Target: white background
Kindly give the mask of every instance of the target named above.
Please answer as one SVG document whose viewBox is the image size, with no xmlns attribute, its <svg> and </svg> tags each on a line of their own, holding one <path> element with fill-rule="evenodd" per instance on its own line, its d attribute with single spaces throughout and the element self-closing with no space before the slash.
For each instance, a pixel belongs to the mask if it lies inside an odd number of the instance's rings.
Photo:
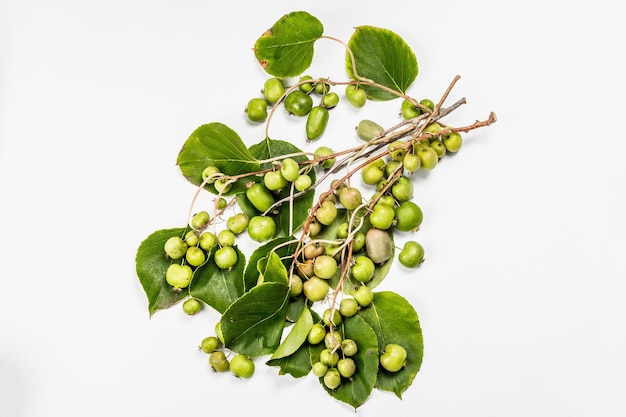
<svg viewBox="0 0 626 417">
<path fill-rule="evenodd" d="M 394 30 L 412 46 L 420 65 L 420 74 L 408 93 L 437 100 L 457 73 L 461 76 L 450 99 L 468 98 L 451 120 L 460 125 L 497 113 L 499 120 L 493 126 L 467 134 L 464 148 L 427 175 L 416 175 L 415 200 L 425 212 L 424 224 L 414 237 L 425 246 L 427 261 L 414 273 L 396 266 L 381 287 L 401 293 L 417 308 L 423 328 L 425 347 L 424 365 L 402 400 L 376 390 L 357 416 L 533 416 L 626 416 L 626 291 L 624 263 L 625 214 L 623 113 L 624 76 L 622 20 L 608 1 L 388 1 L 366 3 L 359 1 L 222 2 L 194 1 L 82 1 L 0 0 L 0 417 L 87 416 L 262 415 L 351 416 L 354 410 L 328 396 L 312 377 L 295 380 L 257 362 L 257 374 L 249 381 L 211 372 L 197 345 L 212 329 L 217 315 L 208 309 L 191 318 L 178 307 L 148 317 L 146 298 L 134 272 L 136 246 L 153 230 L 183 225 L 195 188 L 181 177 L 174 160 L 186 137 L 200 124 L 217 121 L 230 125 L 250 145 L 263 138 L 262 127 L 247 125 L 242 112 L 248 99 L 257 96 L 266 76 L 250 52 L 255 40 L 285 12 L 305 9 L 323 21 L 326 34 L 347 41 L 357 25 L 373 25 Z M 338 148 L 356 143 L 351 128 L 365 116 L 390 126 L 398 120 L 399 101 L 389 105 L 370 103 L 359 112 L 344 106 L 332 111 L 328 134 L 314 144 L 304 144 L 303 121 L 278 116 L 269 134 L 309 150 L 323 144 Z M 342 45 L 319 40 L 310 74 L 344 79 Z"/>
</svg>

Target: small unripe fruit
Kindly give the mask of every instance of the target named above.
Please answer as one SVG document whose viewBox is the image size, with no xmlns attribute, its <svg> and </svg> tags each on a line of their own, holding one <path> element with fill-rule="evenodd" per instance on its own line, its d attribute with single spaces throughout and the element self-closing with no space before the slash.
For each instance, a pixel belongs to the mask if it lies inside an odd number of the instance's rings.
<svg viewBox="0 0 626 417">
<path fill-rule="evenodd" d="M 217 237 L 217 241 L 220 246 L 232 246 L 235 244 L 236 238 L 235 234 L 231 231 L 227 229 L 224 229 L 219 232 Z"/>
<path fill-rule="evenodd" d="M 191 222 L 191 226 L 195 229 L 201 229 L 208 224 L 210 220 L 210 216 L 208 212 L 204 211 L 200 211 L 193 216 Z"/>
<path fill-rule="evenodd" d="M 183 257 L 186 253 L 188 246 L 181 237 L 175 236 L 176 237 L 171 237 L 165 242 L 164 246 L 165 254 L 172 259 L 179 259 Z"/>
<path fill-rule="evenodd" d="M 303 174 L 298 176 L 294 183 L 295 189 L 298 191 L 303 191 L 309 188 L 312 184 L 312 180 L 310 176 L 305 174 Z"/>
<path fill-rule="evenodd" d="M 216 336 L 210 336 L 203 339 L 200 346 L 200 350 L 205 353 L 209 354 L 213 352 L 218 348 L 220 343 Z"/>
<path fill-rule="evenodd" d="M 324 280 L 315 276 L 313 276 L 303 283 L 303 292 L 306 298 L 310 301 L 314 302 L 323 300 L 328 294 L 330 288 L 328 283 Z"/>
<path fill-rule="evenodd" d="M 206 256 L 204 250 L 197 246 L 190 246 L 187 250 L 185 257 L 188 264 L 195 267 L 202 265 L 206 260 Z"/>
<path fill-rule="evenodd" d="M 272 104 L 276 103 L 281 97 L 285 90 L 283 82 L 278 78 L 270 78 L 265 81 L 262 93 L 267 101 Z"/>
<path fill-rule="evenodd" d="M 194 298 L 190 298 L 186 300 L 183 303 L 182 307 L 185 314 L 189 315 L 193 315 L 197 313 L 202 310 L 202 306 L 201 302 Z"/>
<path fill-rule="evenodd" d="M 262 122 L 266 120 L 268 115 L 267 110 L 267 103 L 265 99 L 261 98 L 251 98 L 246 107 L 246 114 L 248 118 L 251 122 L 258 123 Z"/>
<path fill-rule="evenodd" d="M 219 168 L 215 166 L 208 166 L 203 170 L 202 174 L 202 178 L 207 184 L 211 184 L 215 182 L 217 175 L 215 175 L 221 172 Z"/>
<path fill-rule="evenodd" d="M 341 385 L 341 376 L 339 371 L 335 368 L 330 368 L 332 369 L 328 369 L 327 373 L 324 375 L 323 380 L 325 385 L 328 389 L 333 390 L 337 388 Z"/>
<path fill-rule="evenodd" d="M 266 241 L 270 239 L 275 235 L 276 231 L 276 224 L 273 218 L 269 216 L 255 216 L 250 219 L 248 226 L 248 234 L 253 240 L 257 242 L 261 242 Z"/>
<path fill-rule="evenodd" d="M 462 146 L 463 140 L 461 134 L 457 132 L 453 132 L 448 135 L 444 137 L 443 142 L 448 152 L 454 153 L 459 151 Z"/>
<path fill-rule="evenodd" d="M 254 362 L 247 357 L 241 354 L 237 354 L 231 359 L 229 366 L 230 371 L 236 376 L 242 378 L 250 378 L 254 374 L 255 368 Z"/>
<path fill-rule="evenodd" d="M 317 158 L 324 157 L 326 157 L 334 154 L 333 150 L 330 148 L 326 146 L 321 146 L 316 149 L 314 153 Z M 323 160 L 320 164 L 321 167 L 326 169 L 331 167 L 335 164 L 336 160 L 336 158 L 330 158 Z"/>
<path fill-rule="evenodd" d="M 359 306 L 355 299 L 351 298 L 344 298 L 340 303 L 339 311 L 342 316 L 347 317 L 353 317 L 358 312 Z"/>
<path fill-rule="evenodd" d="M 371 289 L 365 285 L 361 285 L 355 292 L 353 296 L 354 298 L 361 307 L 366 307 L 370 305 L 373 300 L 374 295 Z"/>
<path fill-rule="evenodd" d="M 312 365 L 312 372 L 316 377 L 321 378 L 326 374 L 328 370 L 328 366 L 322 362 L 318 361 Z"/>
<path fill-rule="evenodd" d="M 404 367 L 406 363 L 407 353 L 405 349 L 400 345 L 391 343 L 386 345 L 384 353 L 380 357 L 380 363 L 384 369 L 390 372 L 394 373 L 400 371 Z"/>
<path fill-rule="evenodd" d="M 358 346 L 354 340 L 350 339 L 344 339 L 341 343 L 341 349 L 343 354 L 350 357 L 356 355 L 358 352 Z"/>
<path fill-rule="evenodd" d="M 337 262 L 334 257 L 327 255 L 322 255 L 315 258 L 314 263 L 314 274 L 318 277 L 322 279 L 329 279 L 334 276 L 338 269 Z"/>
<path fill-rule="evenodd" d="M 217 372 L 225 372 L 229 370 L 229 363 L 224 352 L 220 351 L 215 351 L 210 354 L 209 359 L 209 363 L 212 368 Z"/>
<path fill-rule="evenodd" d="M 253 183 L 246 191 L 246 197 L 255 208 L 261 212 L 265 212 L 274 204 L 275 200 L 272 194 L 263 184 L 259 183 Z"/>
<path fill-rule="evenodd" d="M 421 244 L 414 241 L 407 241 L 404 245 L 402 250 L 398 256 L 399 262 L 404 266 L 408 268 L 414 268 L 418 266 L 423 262 L 424 258 L 424 249 Z"/>
<path fill-rule="evenodd" d="M 292 182 L 296 180 L 299 176 L 299 165 L 294 159 L 290 158 L 285 158 L 282 162 L 280 169 L 281 174 L 287 181 Z"/>
<path fill-rule="evenodd" d="M 337 365 L 337 369 L 342 377 L 346 378 L 350 378 L 355 374 L 356 370 L 356 366 L 354 360 L 351 358 L 344 358 L 339 360 Z"/>
<path fill-rule="evenodd" d="M 246 229 L 248 225 L 249 221 L 249 217 L 244 213 L 240 212 L 235 214 L 227 219 L 227 226 L 230 231 L 236 235 L 243 233 Z"/>
<path fill-rule="evenodd" d="M 171 264 L 168 268 L 166 272 L 166 282 L 170 285 L 176 289 L 180 289 L 187 288 L 191 281 L 193 275 L 193 271 L 189 265 Z"/>
<path fill-rule="evenodd" d="M 308 343 L 315 345 L 320 344 L 325 338 L 326 334 L 326 330 L 324 326 L 320 323 L 315 323 L 311 328 L 308 333 L 307 338 Z"/>
<path fill-rule="evenodd" d="M 396 224 L 396 228 L 401 231 L 414 231 L 420 226 L 423 220 L 423 214 L 421 209 L 418 205 L 411 201 L 406 201 L 395 208 Z"/>
<path fill-rule="evenodd" d="M 388 232 L 383 230 L 372 228 L 366 232 L 366 244 L 365 244 L 367 256 L 376 264 L 382 263 L 388 260 L 392 255 L 393 249 L 391 239 Z"/>
<path fill-rule="evenodd" d="M 350 104 L 356 108 L 362 108 L 366 104 L 367 98 L 367 93 L 361 88 L 354 84 L 350 84 L 346 86 L 345 93 L 346 99 Z"/>
<path fill-rule="evenodd" d="M 332 325 L 334 327 L 338 326 L 342 323 L 343 319 L 340 313 L 337 309 L 332 310 L 329 308 L 330 309 L 326 309 L 323 313 L 323 321 L 326 326 L 330 326 Z"/>
<path fill-rule="evenodd" d="M 359 122 L 356 128 L 356 132 L 358 137 L 362 140 L 369 142 L 375 138 L 384 131 L 384 128 L 378 124 L 368 119 L 364 119 Z"/>
<path fill-rule="evenodd" d="M 214 255 L 214 262 L 219 268 L 224 270 L 232 268 L 237 263 L 238 257 L 236 250 L 231 246 L 224 246 L 217 250 Z"/>
</svg>

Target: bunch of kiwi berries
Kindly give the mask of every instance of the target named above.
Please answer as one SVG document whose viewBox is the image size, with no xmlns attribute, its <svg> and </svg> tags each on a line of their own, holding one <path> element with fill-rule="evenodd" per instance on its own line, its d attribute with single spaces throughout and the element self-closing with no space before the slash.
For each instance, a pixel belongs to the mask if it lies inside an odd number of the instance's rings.
<svg viewBox="0 0 626 417">
<path fill-rule="evenodd" d="M 304 227 L 298 250 L 294 253 L 290 279 L 290 297 L 305 297 L 310 304 L 329 301 L 331 306 L 324 310 L 322 319 L 310 329 L 306 342 L 313 346 L 324 345 L 319 357 L 312 365 L 312 373 L 321 379 L 328 389 L 334 390 L 358 371 L 353 357 L 359 348 L 355 341 L 342 336 L 340 326 L 343 318 L 354 316 L 361 309 L 368 308 L 375 296 L 367 283 L 374 279 L 377 268 L 390 260 L 395 252 L 391 235 L 394 231 L 416 232 L 424 219 L 421 208 L 413 201 L 413 184 L 409 176 L 418 169 L 432 170 L 446 153 L 458 152 L 462 144 L 461 135 L 434 121 L 422 127 L 420 140 L 411 143 L 402 140 L 386 141 L 381 153 L 360 169 L 361 180 L 371 189 L 372 196 L 366 200 L 358 188 L 351 185 L 349 176 L 342 183 L 334 179 L 329 189 L 318 198 Z M 315 152 L 316 164 L 304 164 L 290 157 L 282 158 L 273 170 L 264 173 L 262 181 L 251 181 L 245 193 L 248 200 L 261 214 L 251 217 L 240 211 L 227 218 L 226 228 L 215 234 L 207 229 L 215 219 L 206 210 L 195 213 L 190 222 L 190 231 L 183 237 L 172 237 L 165 243 L 164 250 L 171 259 L 181 261 L 171 265 L 166 274 L 166 281 L 177 290 L 189 287 L 194 269 L 205 263 L 212 250 L 215 264 L 221 269 L 230 270 L 237 262 L 237 252 L 234 247 L 237 236 L 245 232 L 255 242 L 267 242 L 276 234 L 276 223 L 268 212 L 276 204 L 278 192 L 293 185 L 296 192 L 305 192 L 316 186 L 307 172 L 313 166 L 327 173 L 337 171 L 335 152 L 327 146 L 320 146 Z M 331 90 L 331 82 L 306 76 L 300 78 L 297 87 L 288 89 L 280 78 L 268 78 L 263 86 L 262 96 L 250 99 L 245 109 L 247 120 L 256 123 L 266 122 L 270 108 L 281 104 L 289 114 L 306 118 L 306 140 L 312 141 L 322 137 L 328 123 L 329 113 L 339 102 L 340 96 Z M 210 367 L 217 372 L 229 371 L 241 378 L 250 378 L 255 371 L 252 359 L 239 354 L 228 357 L 218 321 L 214 334 L 201 341 L 200 350 L 208 354 Z M 380 366 L 387 372 L 399 372 L 409 359 L 405 347 L 390 342 L 379 355 Z M 220 195 L 230 190 L 230 180 L 215 166 L 207 166 L 202 176 L 205 183 L 213 185 L 219 194 L 215 208 L 220 214 L 230 204 Z M 398 255 L 398 261 L 407 268 L 417 268 L 424 260 L 424 248 L 416 240 L 407 240 Z M 362 120 L 356 127 L 356 137 L 365 142 L 372 143 L 385 138 L 385 128 L 370 120 Z M 416 102 L 408 98 L 403 100 L 400 111 L 404 120 L 412 120 L 434 109 L 434 103 L 427 99 Z M 368 95 L 356 82 L 345 86 L 345 100 L 356 108 L 364 107 Z M 350 295 L 341 293 L 339 288 L 331 289 L 329 282 L 338 274 L 344 275 L 355 286 Z M 340 211 L 362 214 L 339 224 L 334 235 L 317 239 L 327 227 L 335 223 Z M 191 296 L 183 302 L 183 310 L 191 316 L 201 310 L 203 304 Z M 371 225 L 366 231 L 359 230 L 365 220 Z"/>
</svg>

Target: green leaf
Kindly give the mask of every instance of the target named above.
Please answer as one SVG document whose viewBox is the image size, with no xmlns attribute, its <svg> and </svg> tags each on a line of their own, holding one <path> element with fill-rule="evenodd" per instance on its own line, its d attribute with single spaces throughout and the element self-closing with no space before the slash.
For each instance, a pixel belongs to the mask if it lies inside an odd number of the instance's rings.
<svg viewBox="0 0 626 417">
<path fill-rule="evenodd" d="M 221 320 L 221 325 L 225 346 L 234 351 L 252 357 L 273 353 L 280 343 L 285 320 L 285 315 L 288 305 L 289 289 L 285 284 L 270 282 L 255 287 L 234 302 L 223 314 Z"/>
<path fill-rule="evenodd" d="M 407 364 L 403 369 L 395 373 L 386 372 L 381 366 L 375 388 L 385 391 L 394 392 L 400 399 L 403 392 L 410 386 L 421 366 L 423 354 L 423 342 L 422 333 L 417 313 L 409 302 L 397 293 L 388 292 L 376 292 L 371 306 L 363 309 L 358 313 L 374 330 L 378 339 L 378 350 L 383 351 L 388 343 L 396 343 L 404 347 L 407 352 Z"/>
<path fill-rule="evenodd" d="M 278 282 L 288 286 L 289 282 L 288 273 L 279 256 L 275 252 L 271 251 L 268 255 L 260 260 L 257 265 L 260 275 L 259 280 L 259 284 L 267 282 Z"/>
<path fill-rule="evenodd" d="M 271 214 L 276 223 L 277 229 L 276 237 L 281 236 L 289 236 L 301 228 L 308 216 L 310 210 L 313 204 L 315 194 L 315 190 L 311 190 L 294 199 L 291 206 L 287 200 L 283 203 L 278 213 Z M 298 148 L 289 142 L 266 138 L 260 142 L 250 147 L 250 153 L 258 160 L 265 160 L 278 157 L 284 155 L 289 155 L 303 152 Z M 291 192 L 291 187 L 287 187 L 274 195 L 277 201 L 289 196 Z M 306 156 L 301 155 L 290 157 L 298 162 L 309 160 Z M 244 201 L 240 205 L 244 211 L 248 210 L 253 210 L 250 204 Z M 314 183 L 316 179 L 314 170 L 310 170 L 308 174 Z M 264 163 L 261 168 L 266 169 L 272 167 L 272 163 Z M 237 202 L 241 199 L 245 200 L 245 195 L 240 195 Z M 253 211 L 246 213 L 251 216 L 258 212 Z"/>
<path fill-rule="evenodd" d="M 159 309 L 166 309 L 177 303 L 187 296 L 187 291 L 176 291 L 166 282 L 165 275 L 168 267 L 173 261 L 166 257 L 164 250 L 164 244 L 170 237 L 177 236 L 184 236 L 185 228 L 173 228 L 155 231 L 142 242 L 138 248 L 135 259 L 137 275 L 148 299 L 148 309 L 150 316 Z"/>
<path fill-rule="evenodd" d="M 292 354 L 298 350 L 306 340 L 309 331 L 313 325 L 313 319 L 309 309 L 305 307 L 293 326 L 287 336 L 273 354 L 270 359 L 278 359 L 283 358 Z"/>
<path fill-rule="evenodd" d="M 283 16 L 255 42 L 253 50 L 260 65 L 264 68 L 266 72 L 277 77 L 286 78 L 297 76 L 306 70 L 311 64 L 314 52 L 313 43 L 322 36 L 323 26 L 317 18 L 304 11 L 295 11 Z"/>
<path fill-rule="evenodd" d="M 224 124 L 215 122 L 200 126 L 191 134 L 184 144 L 177 158 L 177 163 L 183 175 L 193 184 L 199 185 L 203 182 L 202 173 L 206 167 L 213 165 L 218 167 L 226 175 L 236 175 L 255 172 L 260 169 L 259 163 L 249 151 L 237 133 Z M 245 191 L 245 183 L 250 180 L 243 179 L 237 182 L 227 194 Z M 207 189 L 215 193 L 215 187 L 207 185 Z"/>
<path fill-rule="evenodd" d="M 331 391 L 322 384 L 328 393 L 333 397 L 352 406 L 356 409 L 365 402 L 370 395 L 375 385 L 377 377 L 379 360 L 378 351 L 378 343 L 376 334 L 367 322 L 357 315 L 350 318 L 346 318 L 342 325 L 344 339 L 351 339 L 355 341 L 359 348 L 358 353 L 352 357 L 356 365 L 357 370 L 354 376 L 349 380 L 344 380 L 338 388 Z"/>
<path fill-rule="evenodd" d="M 354 80 L 358 80 L 355 74 L 355 69 L 359 76 L 366 78 L 400 93 L 404 93 L 418 75 L 418 65 L 415 55 L 408 44 L 398 35 L 390 30 L 369 26 L 361 26 L 356 28 L 348 43 L 348 48 L 354 54 L 355 66 L 348 51 L 346 55 L 346 68 L 349 76 Z M 371 99 L 384 101 L 394 99 L 399 96 L 379 88 L 362 84 L 362 87 Z"/>
<path fill-rule="evenodd" d="M 209 256 L 209 260 L 195 270 L 193 279 L 190 286 L 190 294 L 194 297 L 204 302 L 222 313 L 235 301 L 244 293 L 244 288 L 243 273 L 245 265 L 245 255 L 235 246 L 234 248 L 237 253 L 237 262 L 230 270 L 223 270 L 216 265 L 213 261 L 213 255 L 217 248 L 213 248 Z"/>
<path fill-rule="evenodd" d="M 317 238 L 328 240 L 337 240 L 337 230 L 342 223 L 349 222 L 352 212 L 342 208 L 338 208 L 336 219 L 329 225 L 324 227 Z M 392 243 L 392 254 L 389 260 L 381 265 L 377 264 L 375 270 L 373 278 L 367 282 L 367 286 L 374 290 L 384 279 L 387 275 L 393 263 L 394 256 L 393 233 L 389 231 L 389 236 Z M 353 294 L 355 290 L 361 283 L 351 278 L 349 273 L 344 280 L 345 284 L 344 291 L 347 294 Z M 364 234 L 373 227 L 366 215 L 359 230 Z M 335 288 L 338 284 L 340 274 L 340 270 L 329 281 L 331 288 Z M 356 228 L 365 211 L 361 210 L 357 215 L 353 224 Z M 365 248 L 360 251 L 352 254 L 353 258 L 366 253 Z"/>
<path fill-rule="evenodd" d="M 281 237 L 272 240 L 259 247 L 250 255 L 248 263 L 244 272 L 244 276 L 245 290 L 247 291 L 257 285 L 260 275 L 257 265 L 260 260 L 265 257 L 270 251 L 274 251 L 280 258 L 287 257 L 293 253 L 296 246 L 296 242 L 289 244 L 284 244 L 294 239 L 293 237 Z M 283 264 L 288 268 L 290 264 L 290 259 L 282 260 Z"/>
<path fill-rule="evenodd" d="M 300 378 L 309 374 L 311 367 L 308 345 L 302 344 L 298 350 L 289 356 L 278 359 L 271 359 L 266 362 L 266 365 L 274 367 L 279 367 L 279 375 L 289 374 L 296 378 Z"/>
</svg>

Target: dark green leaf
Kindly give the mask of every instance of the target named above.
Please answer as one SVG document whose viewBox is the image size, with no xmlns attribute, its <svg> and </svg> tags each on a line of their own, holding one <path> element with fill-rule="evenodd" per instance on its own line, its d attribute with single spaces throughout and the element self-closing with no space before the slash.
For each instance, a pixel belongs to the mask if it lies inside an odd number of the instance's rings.
<svg viewBox="0 0 626 417">
<path fill-rule="evenodd" d="M 212 250 L 208 261 L 196 270 L 190 287 L 190 294 L 196 298 L 215 308 L 218 312 L 222 313 L 236 300 L 244 293 L 244 288 L 243 273 L 245 265 L 245 255 L 235 246 L 234 248 L 238 254 L 237 262 L 230 270 L 223 270 L 214 263 L 212 257 L 216 248 Z"/>
<path fill-rule="evenodd" d="M 273 354 L 270 359 L 278 359 L 283 358 L 292 354 L 299 349 L 306 340 L 309 331 L 313 325 L 313 319 L 309 309 L 305 307 L 302 311 L 299 317 L 283 341 Z"/>
<path fill-rule="evenodd" d="M 257 285 L 260 274 L 257 265 L 261 259 L 267 256 L 268 252 L 275 251 L 281 258 L 289 256 L 295 250 L 296 242 L 289 244 L 284 244 L 294 239 L 291 237 L 281 237 L 272 240 L 259 247 L 251 254 L 247 265 L 244 274 L 245 289 L 247 291 Z M 282 261 L 287 268 L 290 266 L 290 258 Z"/>
<path fill-rule="evenodd" d="M 257 266 L 260 274 L 259 284 L 267 282 L 278 282 L 288 286 L 289 282 L 288 273 L 279 256 L 275 252 L 271 251 L 267 255 L 266 257 L 260 259 Z"/>
<path fill-rule="evenodd" d="M 233 175 L 255 172 L 260 169 L 260 165 L 251 154 L 237 133 L 225 125 L 215 122 L 202 125 L 195 130 L 185 142 L 177 158 L 177 163 L 183 175 L 193 184 L 199 185 L 203 182 L 202 173 L 206 167 L 213 165 L 218 167 L 224 174 Z M 245 191 L 245 184 L 248 180 L 243 179 L 234 184 L 228 194 Z M 215 192 L 213 185 L 207 187 L 210 191 Z"/>
<path fill-rule="evenodd" d="M 277 232 L 276 236 L 289 236 L 301 228 L 307 218 L 313 203 L 315 192 L 311 190 L 298 197 L 293 200 L 293 205 L 290 205 L 288 201 L 283 202 L 279 212 L 272 214 L 277 226 Z M 250 153 L 258 160 L 265 160 L 278 157 L 284 155 L 289 155 L 302 152 L 300 149 L 290 143 L 285 141 L 267 138 L 260 142 L 250 147 Z M 276 194 L 276 202 L 289 196 L 291 192 L 291 187 L 287 187 Z M 306 156 L 301 155 L 291 157 L 298 162 L 307 160 Z M 316 180 L 314 170 L 311 170 L 308 174 L 312 179 L 313 183 Z M 266 169 L 271 167 L 272 163 L 264 163 L 261 168 Z M 244 203 L 243 207 L 251 206 Z"/>
<path fill-rule="evenodd" d="M 357 371 L 351 380 L 343 380 L 340 386 L 336 389 L 332 391 L 325 388 L 329 394 L 335 398 L 352 406 L 356 409 L 365 402 L 370 395 L 376 382 L 379 362 L 377 337 L 374 331 L 367 322 L 357 315 L 350 318 L 345 319 L 342 326 L 343 330 L 343 339 L 351 339 L 355 341 L 359 348 L 358 353 L 351 358 L 355 361 Z"/>
<path fill-rule="evenodd" d="M 288 305 L 289 290 L 286 285 L 274 282 L 270 282 L 255 287 L 238 299 L 223 313 L 221 320 L 221 326 L 225 344 L 229 348 L 234 351 L 252 357 L 273 353 L 280 343 L 285 321 L 285 315 Z"/>
<path fill-rule="evenodd" d="M 421 366 L 423 354 L 423 342 L 422 333 L 417 313 L 409 302 L 401 296 L 392 292 L 376 292 L 372 305 L 361 310 L 358 315 L 362 317 L 374 330 L 378 339 L 378 350 L 383 351 L 388 343 L 395 343 L 404 347 L 407 352 L 407 364 L 403 369 L 395 373 L 386 372 L 381 366 L 375 387 L 381 390 L 393 392 L 400 398 L 403 392 L 410 386 Z"/>
<path fill-rule="evenodd" d="M 313 43 L 322 36 L 323 26 L 317 18 L 304 11 L 296 11 L 283 16 L 255 42 L 254 51 L 257 60 L 266 72 L 277 77 L 286 78 L 297 76 L 306 70 L 311 64 L 314 52 Z"/>
<path fill-rule="evenodd" d="M 279 367 L 279 375 L 289 374 L 296 378 L 300 378 L 309 374 L 311 367 L 308 346 L 304 344 L 292 354 L 286 357 L 278 359 L 271 359 L 266 362 L 267 366 Z"/>
<path fill-rule="evenodd" d="M 348 43 L 349 50 L 353 52 L 355 63 L 354 67 L 349 53 L 346 54 L 346 68 L 349 75 L 352 79 L 357 80 L 354 68 L 359 76 L 366 78 L 400 93 L 404 93 L 418 75 L 418 65 L 415 55 L 408 44 L 398 35 L 390 30 L 369 26 L 361 26 L 356 28 Z M 391 100 L 399 96 L 379 88 L 362 84 L 362 88 L 367 92 L 369 98 L 376 100 Z"/>
<path fill-rule="evenodd" d="M 166 282 L 165 275 L 168 267 L 173 261 L 166 257 L 164 250 L 164 244 L 170 237 L 177 236 L 183 237 L 186 229 L 182 228 L 174 228 L 156 231 L 147 237 L 139 246 L 136 255 L 136 272 L 142 286 L 148 298 L 148 310 L 150 315 L 161 309 L 166 309 L 177 303 L 187 296 L 187 291 L 176 291 Z"/>
</svg>

